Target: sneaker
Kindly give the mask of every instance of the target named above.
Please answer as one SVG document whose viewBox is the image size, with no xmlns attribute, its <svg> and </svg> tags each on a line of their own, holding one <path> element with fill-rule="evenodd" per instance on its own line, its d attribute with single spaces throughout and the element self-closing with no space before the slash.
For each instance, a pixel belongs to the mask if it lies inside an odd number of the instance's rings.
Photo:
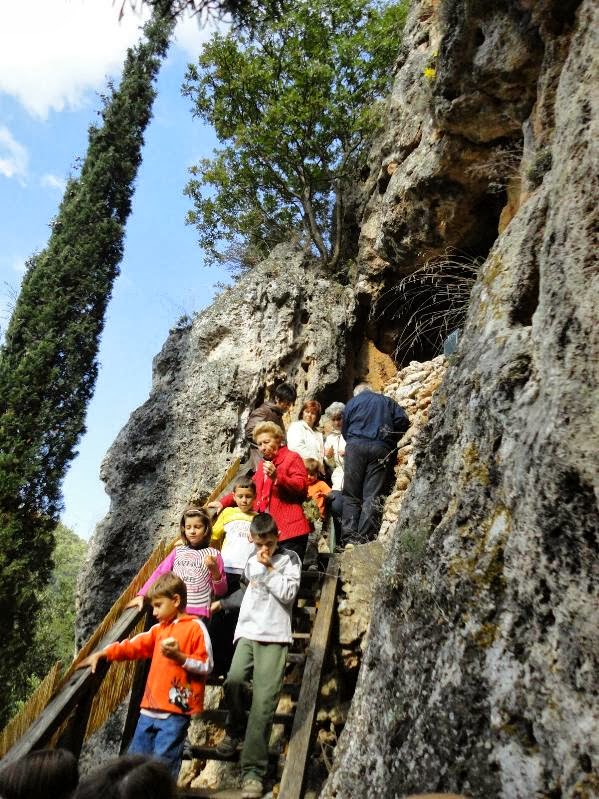
<svg viewBox="0 0 599 799">
<path fill-rule="evenodd" d="M 263 795 L 263 783 L 258 779 L 254 778 L 244 779 L 242 786 L 242 794 L 241 792 L 242 799 L 260 799 Z"/>
<path fill-rule="evenodd" d="M 242 740 L 232 735 L 226 734 L 216 746 L 216 750 L 218 754 L 224 757 L 231 757 L 236 751 Z"/>
</svg>

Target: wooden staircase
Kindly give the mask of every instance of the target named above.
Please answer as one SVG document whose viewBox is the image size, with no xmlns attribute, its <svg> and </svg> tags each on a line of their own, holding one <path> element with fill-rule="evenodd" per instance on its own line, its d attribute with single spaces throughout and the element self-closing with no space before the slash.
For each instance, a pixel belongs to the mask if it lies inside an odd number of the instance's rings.
<svg viewBox="0 0 599 799">
<path fill-rule="evenodd" d="M 335 556 L 320 556 L 316 571 L 303 571 L 299 597 L 293 612 L 293 634 L 294 642 L 289 651 L 281 696 L 288 699 L 293 711 L 275 714 L 274 724 L 282 725 L 285 732 L 275 751 L 271 752 L 271 773 L 269 782 L 281 799 L 300 799 L 303 795 L 304 779 L 312 744 L 318 697 L 333 620 L 338 580 L 339 566 Z M 236 761 L 240 752 L 228 757 L 221 756 L 214 747 L 191 746 L 185 751 L 188 759 Z M 179 791 L 182 797 L 217 797 L 221 799 L 239 799 L 241 792 L 229 788 L 221 790 L 199 789 L 187 789 Z M 201 718 L 224 728 L 226 720 L 226 710 L 207 710 Z"/>
<path fill-rule="evenodd" d="M 1 765 L 18 759 L 34 749 L 60 747 L 68 749 L 78 757 L 85 741 L 106 722 L 128 696 L 130 702 L 122 736 L 121 751 L 126 750 L 136 723 L 147 670 L 147 662 L 100 662 L 93 676 L 89 669 L 77 670 L 75 665 L 90 653 L 138 632 L 152 622 L 149 612 L 125 607 L 175 543 L 161 542 L 79 653 L 62 679 L 58 679 L 55 666 L 42 686 L 45 692 L 42 697 L 32 697 L 31 710 L 11 722 L 0 737 Z M 277 785 L 279 799 L 299 799 L 303 796 L 304 778 L 310 752 L 320 686 L 332 625 L 338 581 L 339 565 L 335 556 L 320 555 L 315 571 L 303 570 L 299 594 L 293 613 L 293 645 L 289 651 L 282 694 L 289 696 L 291 711 L 277 714 L 274 723 L 284 727 L 283 746 L 274 756 L 272 783 Z M 179 793 L 183 797 L 219 797 L 223 799 L 238 799 L 240 790 L 217 791 L 184 789 Z M 229 487 L 239 468 L 238 460 L 231 467 L 210 496 L 208 501 L 221 495 Z M 204 760 L 222 759 L 213 747 L 191 747 L 186 756 Z M 209 710 L 203 715 L 206 720 L 224 726 L 225 710 Z"/>
</svg>

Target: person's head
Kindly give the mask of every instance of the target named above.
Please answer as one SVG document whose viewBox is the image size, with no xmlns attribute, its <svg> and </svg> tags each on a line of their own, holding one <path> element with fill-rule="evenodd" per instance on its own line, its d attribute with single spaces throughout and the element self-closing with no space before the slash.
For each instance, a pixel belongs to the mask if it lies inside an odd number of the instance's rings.
<svg viewBox="0 0 599 799">
<path fill-rule="evenodd" d="M 153 614 L 158 622 L 169 621 L 183 612 L 187 604 L 187 589 L 183 580 L 172 572 L 166 572 L 158 578 L 150 587 L 147 593 L 147 597 L 151 604 L 153 609 Z"/>
<path fill-rule="evenodd" d="M 304 464 L 308 473 L 309 477 L 317 477 L 319 470 L 319 463 L 316 459 L 312 458 L 304 458 Z"/>
<path fill-rule="evenodd" d="M 68 799 L 77 786 L 79 776 L 77 759 L 72 753 L 64 749 L 43 749 L 31 751 L 18 760 L 7 765 L 0 770 L 0 796 L 5 799 Z"/>
<path fill-rule="evenodd" d="M 372 387 L 366 382 L 359 382 L 355 387 L 353 392 L 353 396 L 356 396 L 365 391 L 372 391 Z"/>
<path fill-rule="evenodd" d="M 288 411 L 296 400 L 297 396 L 296 390 L 291 384 L 285 383 L 281 383 L 275 388 L 273 396 L 275 405 L 285 412 Z"/>
<path fill-rule="evenodd" d="M 265 460 L 272 460 L 278 451 L 284 438 L 284 432 L 281 427 L 273 422 L 261 422 L 254 428 L 253 435 L 254 440 L 262 456 Z"/>
<path fill-rule="evenodd" d="M 194 549 L 198 549 L 208 546 L 212 533 L 212 525 L 210 517 L 207 511 L 194 503 L 185 509 L 181 518 L 180 527 L 180 535 L 187 545 Z"/>
<path fill-rule="evenodd" d="M 329 405 L 325 411 L 325 416 L 330 420 L 332 425 L 335 430 L 340 430 L 343 422 L 343 414 L 345 407 L 344 403 L 338 402 L 334 402 Z"/>
<path fill-rule="evenodd" d="M 273 518 L 269 513 L 259 513 L 253 519 L 250 525 L 250 533 L 252 540 L 256 547 L 256 554 L 266 550 L 270 558 L 274 554 L 277 548 L 279 531 Z"/>
<path fill-rule="evenodd" d="M 310 428 L 315 428 L 319 421 L 322 413 L 322 409 L 320 403 L 314 400 L 309 400 L 303 404 L 298 417 L 301 420 L 307 423 Z"/>
<path fill-rule="evenodd" d="M 73 799 L 176 799 L 176 785 L 166 764 L 142 755 L 131 754 L 108 761 L 81 781 Z"/>
<path fill-rule="evenodd" d="M 256 494 L 255 484 L 250 477 L 241 477 L 235 482 L 234 486 L 233 497 L 236 505 L 243 513 L 249 513 L 252 509 Z"/>
</svg>

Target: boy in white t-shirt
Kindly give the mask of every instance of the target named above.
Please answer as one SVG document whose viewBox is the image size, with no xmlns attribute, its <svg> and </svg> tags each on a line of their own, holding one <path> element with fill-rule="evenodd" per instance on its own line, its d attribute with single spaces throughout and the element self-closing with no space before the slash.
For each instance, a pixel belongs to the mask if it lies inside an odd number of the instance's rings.
<svg viewBox="0 0 599 799">
<path fill-rule="evenodd" d="M 263 782 L 268 762 L 268 745 L 272 723 L 282 684 L 288 646 L 292 642 L 291 611 L 299 588 L 301 575 L 301 560 L 295 552 L 278 546 L 278 528 L 269 513 L 261 513 L 255 516 L 251 524 L 251 533 L 257 552 L 248 559 L 244 570 L 245 592 L 239 591 L 236 598 L 242 597 L 239 618 L 234 636 L 237 646 L 224 688 L 229 714 L 226 736 L 216 747 L 223 756 L 232 754 L 243 737 L 241 760 L 243 799 L 257 799 L 263 795 Z M 251 708 L 246 726 L 245 711 L 248 681 L 253 681 Z"/>
<path fill-rule="evenodd" d="M 235 482 L 233 494 L 235 506 L 223 509 L 213 524 L 211 545 L 221 550 L 228 587 L 225 595 L 219 600 L 212 603 L 211 610 L 213 615 L 209 626 L 214 652 L 214 675 L 226 675 L 230 666 L 234 650 L 233 636 L 239 613 L 239 604 L 228 605 L 227 598 L 239 590 L 241 577 L 248 559 L 256 550 L 250 531 L 250 525 L 256 513 L 252 510 L 256 495 L 256 489 L 251 477 L 242 477 Z"/>
</svg>

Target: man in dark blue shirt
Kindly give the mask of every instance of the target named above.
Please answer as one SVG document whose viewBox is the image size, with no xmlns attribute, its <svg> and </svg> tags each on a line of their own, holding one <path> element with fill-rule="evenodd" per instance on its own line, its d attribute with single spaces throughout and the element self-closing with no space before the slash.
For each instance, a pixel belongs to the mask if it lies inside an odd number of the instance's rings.
<svg viewBox="0 0 599 799">
<path fill-rule="evenodd" d="M 354 396 L 347 404 L 344 411 L 342 433 L 346 442 L 343 493 L 342 544 L 367 542 L 375 538 L 379 530 L 382 513 L 383 499 L 389 492 L 394 473 L 397 443 L 410 424 L 404 410 L 392 399 L 373 391 L 367 383 L 361 383 L 354 389 Z"/>
</svg>

